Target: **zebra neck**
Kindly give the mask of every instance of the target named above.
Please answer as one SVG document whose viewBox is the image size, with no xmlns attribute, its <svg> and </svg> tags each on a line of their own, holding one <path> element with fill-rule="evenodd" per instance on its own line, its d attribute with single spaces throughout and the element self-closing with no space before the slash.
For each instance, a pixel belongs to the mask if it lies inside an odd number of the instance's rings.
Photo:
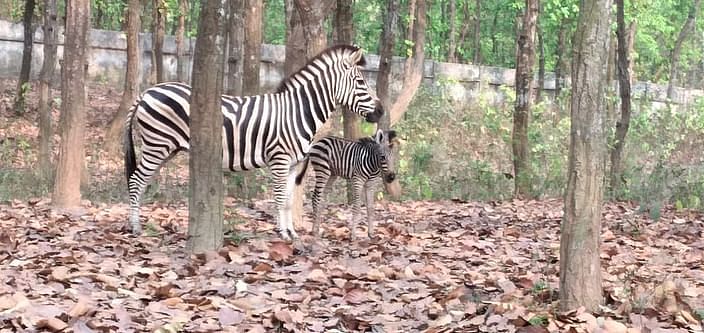
<svg viewBox="0 0 704 333">
<path fill-rule="evenodd" d="M 326 88 L 315 85 L 310 81 L 307 81 L 305 89 L 304 86 L 299 86 L 295 89 L 289 90 L 290 96 L 293 101 L 292 105 L 294 109 L 293 116 L 295 123 L 304 126 L 298 130 L 307 132 L 308 135 L 303 135 L 312 141 L 313 137 L 326 122 L 335 108 L 335 103 L 333 102 L 332 95 Z"/>
</svg>

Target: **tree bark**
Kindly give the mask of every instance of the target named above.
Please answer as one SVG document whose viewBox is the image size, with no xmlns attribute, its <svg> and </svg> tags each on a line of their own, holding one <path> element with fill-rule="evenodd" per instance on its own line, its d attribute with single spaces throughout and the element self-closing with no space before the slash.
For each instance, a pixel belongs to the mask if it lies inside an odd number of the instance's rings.
<svg viewBox="0 0 704 333">
<path fill-rule="evenodd" d="M 140 0 L 129 0 L 127 4 L 127 26 L 126 37 L 127 66 L 122 96 L 118 111 L 108 124 L 108 131 L 106 135 L 107 149 L 111 154 L 116 154 L 120 151 L 120 147 L 122 131 L 129 109 L 138 97 L 140 84 L 140 67 L 141 59 L 140 54 L 140 49 L 138 37 L 141 24 L 140 9 Z"/>
<path fill-rule="evenodd" d="M 25 110 L 26 96 L 29 91 L 29 83 L 31 68 L 31 63 L 33 48 L 33 30 L 32 21 L 35 5 L 35 0 L 26 0 L 24 8 L 23 20 L 24 34 L 22 63 L 17 88 L 17 92 L 14 104 L 15 113 L 19 115 L 23 114 Z"/>
<path fill-rule="evenodd" d="M 533 80 L 533 65 L 535 61 L 535 39 L 538 11 L 538 0 L 525 0 L 525 12 L 523 16 L 520 32 L 517 38 L 517 51 L 515 78 L 516 94 L 516 101 L 513 118 L 513 129 L 512 144 L 514 168 L 515 196 L 520 198 L 532 196 L 532 174 L 530 164 L 530 146 L 528 140 L 528 129 L 531 111 Z"/>
<path fill-rule="evenodd" d="M 411 5 L 415 5 L 416 9 L 414 17 L 411 21 L 414 25 L 409 27 L 409 36 L 413 36 L 413 48 L 412 55 L 407 58 L 404 69 L 404 78 L 403 87 L 398 97 L 389 110 L 390 116 L 390 122 L 392 126 L 400 120 L 405 112 L 422 82 L 423 77 L 425 56 L 424 50 L 427 20 L 426 17 L 426 0 L 420 0 L 412 1 Z"/>
<path fill-rule="evenodd" d="M 610 30 L 610 18 L 611 0 L 583 0 L 580 6 L 577 30 L 574 36 L 575 52 L 572 65 L 571 125 L 568 171 L 568 181 L 565 196 L 564 215 L 561 228 L 560 259 L 560 285 L 559 290 L 560 310 L 569 310 L 584 306 L 587 311 L 596 311 L 603 300 L 601 280 L 600 256 L 601 211 L 603 202 L 604 173 L 606 157 L 605 68 Z"/>
<path fill-rule="evenodd" d="M 191 99 L 191 109 L 199 111 L 190 113 L 191 149 L 189 163 L 190 178 L 189 195 L 189 219 L 187 248 L 193 253 L 200 253 L 210 250 L 215 250 L 223 244 L 223 185 L 222 158 L 222 125 L 221 102 L 223 72 L 221 67 L 224 47 L 218 39 L 223 32 L 222 2 L 217 0 L 204 0 L 199 18 L 198 35 L 194 54 L 193 81 L 198 83 L 193 88 Z"/>
<path fill-rule="evenodd" d="M 229 6 L 230 14 L 228 28 L 228 58 L 227 62 L 228 70 L 228 83 L 227 94 L 234 96 L 239 96 L 243 94 L 243 60 L 244 28 L 244 0 L 229 0 Z"/>
<path fill-rule="evenodd" d="M 619 89 L 621 104 L 621 111 L 620 118 L 616 123 L 615 136 L 613 145 L 610 154 L 611 165 L 610 180 L 610 189 L 613 194 L 618 194 L 622 185 L 621 176 L 621 159 L 623 150 L 625 146 L 625 139 L 630 125 L 631 111 L 631 98 L 630 49 L 625 24 L 624 11 L 624 0 L 616 0 L 617 10 L 617 69 L 619 84 Z"/>
<path fill-rule="evenodd" d="M 667 96 L 670 101 L 674 98 L 674 89 L 677 81 L 678 65 L 681 54 L 682 47 L 684 42 L 691 32 L 693 30 L 696 16 L 699 11 L 701 4 L 701 0 L 694 0 L 694 3 L 688 14 L 688 16 L 677 38 L 673 49 L 671 53 L 670 77 L 667 90 Z"/>
<path fill-rule="evenodd" d="M 461 58 L 460 54 L 459 49 L 466 47 L 466 40 L 469 33 L 469 28 L 470 30 L 472 20 L 471 19 L 471 15 L 469 9 L 469 4 L 467 0 L 463 2 L 462 10 L 464 19 L 462 25 L 458 42 L 458 46 L 455 47 L 455 54 L 454 56 L 456 61 L 463 61 L 468 60 L 466 56 Z"/>
<path fill-rule="evenodd" d="M 474 54 L 473 55 L 473 64 L 479 64 L 481 61 L 481 0 L 476 0 L 474 20 L 475 20 L 474 29 L 474 37 L 473 41 L 474 45 L 473 50 Z M 496 15 L 494 18 L 494 24 L 496 24 Z"/>
<path fill-rule="evenodd" d="M 51 94 L 52 80 L 55 74 L 56 65 L 57 43 L 57 7 L 56 0 L 44 0 L 43 12 L 43 48 L 44 58 L 39 80 L 40 80 L 39 113 L 39 147 L 38 158 L 39 170 L 42 180 L 46 181 L 50 178 L 52 171 L 51 156 L 52 158 L 52 139 L 53 135 L 52 126 L 52 101 Z"/>
<path fill-rule="evenodd" d="M 287 77 L 292 74 L 306 63 L 306 55 L 305 40 L 303 36 L 303 29 L 301 23 L 300 16 L 294 4 L 294 0 L 285 0 L 285 5 L 287 25 L 286 36 L 284 72 Z"/>
<path fill-rule="evenodd" d="M 259 74 L 261 54 L 262 34 L 262 16 L 263 4 L 262 0 L 244 0 L 246 13 L 244 16 L 244 42 L 243 81 L 243 95 L 255 95 L 259 94 L 259 89 L 260 83 Z"/>
<path fill-rule="evenodd" d="M 64 57 L 62 67 L 62 98 L 60 128 L 61 126 L 61 141 L 58 159 L 56 178 L 53 191 L 52 202 L 55 207 L 62 208 L 79 207 L 81 199 L 80 184 L 81 174 L 84 169 L 84 161 L 85 157 L 84 146 L 85 105 L 85 78 L 87 66 L 88 31 L 90 24 L 90 0 L 69 0 L 66 4 L 66 28 L 64 50 Z"/>
<path fill-rule="evenodd" d="M 457 13 L 456 4 L 456 0 L 448 0 L 449 4 L 449 23 L 447 61 L 451 63 L 457 63 L 456 51 L 457 47 L 456 36 L 456 19 Z"/>
<path fill-rule="evenodd" d="M 188 11 L 188 0 L 178 0 L 179 8 L 179 12 L 176 36 L 176 44 L 177 66 L 177 80 L 181 82 L 188 82 L 187 73 L 187 59 L 185 56 L 185 21 Z"/>
<path fill-rule="evenodd" d="M 542 100 L 542 95 L 545 85 L 545 58 L 544 45 L 543 32 L 542 28 L 540 24 L 540 17 L 542 14 L 542 8 L 539 3 L 539 9 L 537 21 L 537 25 L 538 51 L 538 79 L 536 93 L 536 103 L 540 103 Z"/>
<path fill-rule="evenodd" d="M 165 12 L 166 10 L 164 0 L 153 0 L 153 27 L 152 31 L 153 43 L 153 61 L 152 65 L 154 66 L 156 76 L 155 78 L 157 84 L 165 81 L 163 63 L 164 65 L 163 54 L 163 50 L 165 27 Z"/>
</svg>

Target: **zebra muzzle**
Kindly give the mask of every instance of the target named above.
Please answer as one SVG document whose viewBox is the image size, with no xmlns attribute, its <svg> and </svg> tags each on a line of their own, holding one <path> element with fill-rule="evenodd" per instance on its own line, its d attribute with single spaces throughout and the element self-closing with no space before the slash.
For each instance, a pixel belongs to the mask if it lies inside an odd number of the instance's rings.
<svg viewBox="0 0 704 333">
<path fill-rule="evenodd" d="M 387 183 L 391 183 L 395 180 L 396 176 L 395 173 L 391 172 L 392 173 L 387 173 L 384 177 L 385 182 Z"/>
</svg>

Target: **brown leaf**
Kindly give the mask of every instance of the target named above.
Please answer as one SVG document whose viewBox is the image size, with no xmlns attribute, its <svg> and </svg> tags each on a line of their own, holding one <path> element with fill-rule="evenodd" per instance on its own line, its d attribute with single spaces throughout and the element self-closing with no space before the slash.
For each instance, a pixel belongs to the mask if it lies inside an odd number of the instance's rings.
<svg viewBox="0 0 704 333">
<path fill-rule="evenodd" d="M 239 324 L 243 321 L 245 317 L 243 313 L 233 310 L 228 307 L 221 307 L 218 314 L 218 318 L 221 325 L 226 326 L 234 325 Z"/>
<path fill-rule="evenodd" d="M 89 300 L 83 297 L 80 297 L 75 305 L 68 311 L 68 315 L 72 318 L 74 318 L 82 316 L 89 312 L 92 308 L 93 307 L 89 304 Z"/>
<path fill-rule="evenodd" d="M 277 261 L 284 261 L 293 255 L 293 248 L 290 243 L 275 241 L 270 243 L 269 250 L 269 255 L 272 260 Z"/>
<path fill-rule="evenodd" d="M 39 320 L 36 324 L 37 328 L 46 328 L 50 330 L 52 332 L 59 332 L 64 330 L 68 328 L 68 324 L 63 321 L 62 320 L 55 317 L 50 317 L 52 318 L 43 319 Z"/>
<path fill-rule="evenodd" d="M 307 275 L 306 280 L 318 282 L 323 283 L 327 283 L 328 279 L 327 274 L 320 269 L 314 269 Z"/>
<path fill-rule="evenodd" d="M 352 304 L 359 304 L 367 300 L 367 295 L 365 290 L 358 288 L 353 288 L 355 289 L 348 290 L 346 294 L 345 294 L 343 298 L 347 303 Z"/>
</svg>

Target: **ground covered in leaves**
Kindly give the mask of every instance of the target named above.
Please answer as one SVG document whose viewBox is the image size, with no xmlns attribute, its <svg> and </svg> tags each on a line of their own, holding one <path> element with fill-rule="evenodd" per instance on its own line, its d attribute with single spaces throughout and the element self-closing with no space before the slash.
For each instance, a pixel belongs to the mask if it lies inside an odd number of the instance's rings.
<svg viewBox="0 0 704 333">
<path fill-rule="evenodd" d="M 46 199 L 0 203 L 0 332 L 35 330 L 87 332 L 173 331 L 194 332 L 404 332 L 543 331 L 678 332 L 700 330 L 704 304 L 704 224 L 701 214 L 665 210 L 659 221 L 652 221 L 627 204 L 608 204 L 604 211 L 601 258 L 606 304 L 599 313 L 557 311 L 559 228 L 562 206 L 558 200 L 491 203 L 459 202 L 380 202 L 376 208 L 380 220 L 374 240 L 365 239 L 362 226 L 356 231 L 362 240 L 351 244 L 346 223 L 351 213 L 342 206 L 331 206 L 326 215 L 322 238 L 312 252 L 300 252 L 275 236 L 272 202 L 260 201 L 247 205 L 226 201 L 227 244 L 219 251 L 191 257 L 185 252 L 187 210 L 184 205 L 155 204 L 143 206 L 146 234 L 136 238 L 122 232 L 127 210 L 124 205 L 86 205 L 83 210 L 63 213 L 51 210 Z M 311 224 L 296 226 L 303 235 L 308 233 Z M 303 243 L 312 244 L 313 240 L 304 235 Z"/>
</svg>

